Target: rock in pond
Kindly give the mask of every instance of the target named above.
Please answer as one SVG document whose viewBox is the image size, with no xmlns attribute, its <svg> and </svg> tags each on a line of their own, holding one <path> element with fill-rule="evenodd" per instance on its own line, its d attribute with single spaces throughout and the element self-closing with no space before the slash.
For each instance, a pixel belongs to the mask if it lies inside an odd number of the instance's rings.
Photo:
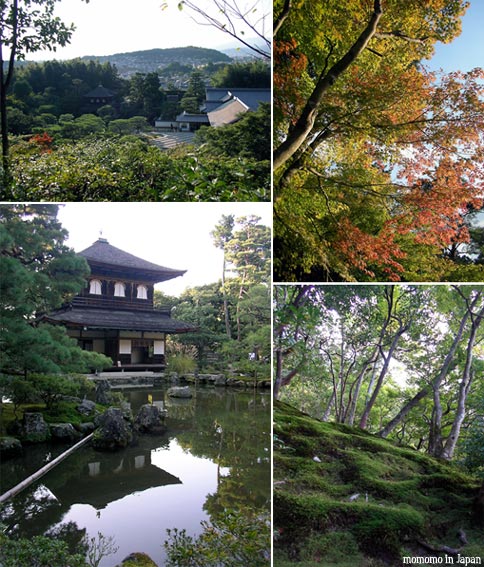
<svg viewBox="0 0 484 567">
<path fill-rule="evenodd" d="M 117 567 L 157 567 L 156 563 L 147 555 L 144 553 L 132 553 L 123 560 Z"/>
<path fill-rule="evenodd" d="M 132 429 L 132 425 L 123 416 L 122 409 L 110 407 L 98 418 L 99 427 L 95 432 L 92 440 L 93 448 L 100 450 L 113 451 L 127 447 L 131 442 L 133 438 Z"/>
<path fill-rule="evenodd" d="M 187 386 L 182 386 L 184 387 L 179 386 L 181 387 L 172 387 L 168 389 L 167 394 L 169 397 L 180 398 L 192 398 L 193 396 L 191 389 Z"/>
<path fill-rule="evenodd" d="M 55 423 L 50 425 L 50 430 L 51 436 L 54 441 L 70 442 L 77 441 L 81 438 L 81 434 L 75 429 L 71 423 Z"/>
<path fill-rule="evenodd" d="M 77 411 L 82 415 L 83 415 L 87 416 L 92 414 L 95 411 L 96 403 L 90 400 L 84 399 L 76 408 Z"/>
<path fill-rule="evenodd" d="M 164 412 L 157 405 L 145 404 L 140 409 L 135 420 L 135 428 L 142 433 L 160 433 L 165 432 L 166 428 L 163 422 L 164 418 Z"/>
<path fill-rule="evenodd" d="M 84 436 L 89 434 L 93 432 L 95 430 L 95 426 L 93 422 L 84 422 L 86 423 L 81 423 L 76 425 L 76 429 Z"/>
<path fill-rule="evenodd" d="M 26 442 L 31 443 L 45 442 L 50 439 L 51 436 L 48 424 L 44 421 L 42 413 L 36 412 L 25 412 L 23 418 L 21 429 L 21 439 Z"/>
<path fill-rule="evenodd" d="M 96 390 L 95 395 L 95 399 L 96 403 L 103 405 L 108 405 L 112 402 L 111 387 L 107 379 L 102 379 L 97 382 Z"/>
<path fill-rule="evenodd" d="M 11 437 L 0 437 L 0 458 L 5 459 L 15 457 L 21 455 L 23 450 L 21 443 L 17 438 Z"/>
</svg>

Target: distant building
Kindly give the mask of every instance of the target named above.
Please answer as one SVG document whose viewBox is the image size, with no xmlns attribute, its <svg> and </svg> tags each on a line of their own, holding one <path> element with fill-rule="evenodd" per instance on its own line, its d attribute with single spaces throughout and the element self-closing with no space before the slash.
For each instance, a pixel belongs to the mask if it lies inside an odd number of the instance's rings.
<svg viewBox="0 0 484 567">
<path fill-rule="evenodd" d="M 163 369 L 165 365 L 165 344 L 167 335 L 195 331 L 194 327 L 190 324 L 172 319 L 169 309 L 155 309 L 153 304 L 154 284 L 181 276 L 186 271 L 163 267 L 137 257 L 110 245 L 106 239 L 100 237 L 95 243 L 80 253 L 87 261 L 91 270 L 86 287 L 70 304 L 44 317 L 47 322 L 65 325 L 68 335 L 76 340 L 82 349 L 104 354 L 113 360 L 115 369 L 141 370 L 146 369 Z"/>
<path fill-rule="evenodd" d="M 249 111 L 255 111 L 261 103 L 271 103 L 271 90 L 267 88 L 217 88 L 207 87 L 206 92 L 206 98 L 200 109 L 200 113 L 196 114 L 183 112 L 176 117 L 176 121 L 172 121 L 177 129 L 181 131 L 195 131 L 202 125 L 217 127 L 233 123 L 240 119 L 242 115 Z M 157 120 L 154 127 L 161 128 L 166 128 L 167 121 Z"/>
<path fill-rule="evenodd" d="M 88 104 L 92 106 L 99 107 L 112 104 L 115 96 L 114 92 L 106 88 L 102 85 L 100 85 L 91 91 L 84 95 L 84 99 Z"/>
</svg>

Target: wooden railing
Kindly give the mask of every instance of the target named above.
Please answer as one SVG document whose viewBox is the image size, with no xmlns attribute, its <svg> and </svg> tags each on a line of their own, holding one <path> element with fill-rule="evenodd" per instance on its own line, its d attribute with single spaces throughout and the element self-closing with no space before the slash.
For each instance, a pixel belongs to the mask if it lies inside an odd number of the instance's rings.
<svg viewBox="0 0 484 567">
<path fill-rule="evenodd" d="M 140 310 L 149 311 L 154 309 L 168 315 L 171 313 L 171 308 L 166 305 L 155 308 L 150 300 L 130 300 L 122 297 L 90 296 L 75 296 L 71 302 L 73 306 L 89 306 L 97 308 L 120 309 Z"/>
</svg>

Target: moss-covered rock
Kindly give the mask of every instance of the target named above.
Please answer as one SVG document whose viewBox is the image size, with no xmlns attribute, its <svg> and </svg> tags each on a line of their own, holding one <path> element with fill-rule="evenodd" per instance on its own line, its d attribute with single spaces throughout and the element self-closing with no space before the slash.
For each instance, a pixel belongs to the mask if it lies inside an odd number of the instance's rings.
<svg viewBox="0 0 484 567">
<path fill-rule="evenodd" d="M 374 566 L 401 566 L 403 556 L 426 556 L 430 552 L 421 546 L 422 541 L 437 547 L 444 545 L 460 548 L 457 533 L 459 529 L 465 529 L 469 543 L 460 550 L 461 556 L 478 557 L 484 555 L 484 534 L 473 528 L 471 521 L 472 503 L 478 491 L 479 482 L 452 465 L 429 457 L 410 448 L 400 447 L 357 428 L 320 422 L 285 404 L 276 403 L 274 410 L 274 514 L 276 566 L 297 565 Z"/>
<path fill-rule="evenodd" d="M 13 458 L 22 454 L 23 450 L 21 442 L 17 438 L 11 437 L 0 437 L 0 458 L 3 459 Z"/>
</svg>

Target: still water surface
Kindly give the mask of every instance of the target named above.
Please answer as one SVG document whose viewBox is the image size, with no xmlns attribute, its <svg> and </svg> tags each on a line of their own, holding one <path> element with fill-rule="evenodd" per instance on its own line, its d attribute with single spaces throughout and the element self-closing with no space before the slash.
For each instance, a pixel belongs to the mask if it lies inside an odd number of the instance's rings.
<svg viewBox="0 0 484 567">
<path fill-rule="evenodd" d="M 155 401 L 164 401 L 168 410 L 167 433 L 161 436 L 140 436 L 137 445 L 116 453 L 100 453 L 89 447 L 81 449 L 7 504 L 2 512 L 3 521 L 8 525 L 10 533 L 25 537 L 63 532 L 72 543 L 85 536 L 94 537 L 98 532 L 114 538 L 119 551 L 101 561 L 100 567 L 113 567 L 131 552 L 144 551 L 161 567 L 166 563 L 163 545 L 168 528 L 186 529 L 191 536 L 201 532 L 200 523 L 227 507 L 269 511 L 270 494 L 270 394 L 263 392 L 245 392 L 199 387 L 191 400 L 169 400 L 164 389 L 152 391 L 131 391 L 126 394 L 135 413 L 151 392 Z M 0 468 L 3 492 L 42 466 L 43 462 L 62 451 L 65 447 L 45 446 L 29 449 L 24 457 L 6 462 Z"/>
</svg>

